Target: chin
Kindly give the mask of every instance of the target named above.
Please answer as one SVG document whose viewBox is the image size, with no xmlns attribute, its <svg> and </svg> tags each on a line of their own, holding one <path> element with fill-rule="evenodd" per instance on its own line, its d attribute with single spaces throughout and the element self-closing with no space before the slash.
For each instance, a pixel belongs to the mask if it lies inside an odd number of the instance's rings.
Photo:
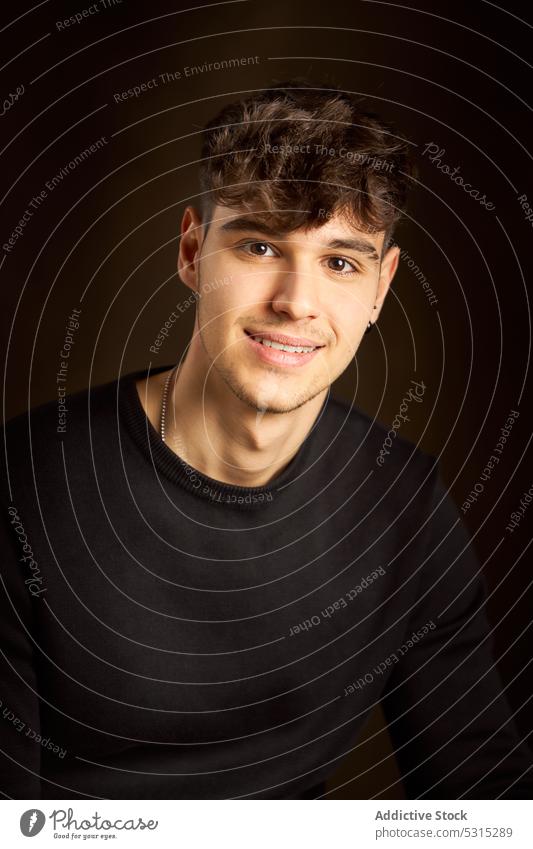
<svg viewBox="0 0 533 849">
<path fill-rule="evenodd" d="M 235 394 L 245 403 L 259 413 L 266 414 L 285 414 L 297 409 L 312 400 L 323 389 L 314 390 L 308 386 L 297 388 L 284 387 L 280 389 L 280 379 L 273 376 L 273 380 L 263 382 L 259 388 L 256 383 L 242 384 L 234 389 Z"/>
</svg>

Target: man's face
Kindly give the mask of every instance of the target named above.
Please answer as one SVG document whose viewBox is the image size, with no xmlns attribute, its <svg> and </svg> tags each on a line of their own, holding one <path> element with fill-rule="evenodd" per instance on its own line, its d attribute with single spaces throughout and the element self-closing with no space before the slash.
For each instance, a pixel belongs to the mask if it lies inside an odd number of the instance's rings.
<svg viewBox="0 0 533 849">
<path fill-rule="evenodd" d="M 325 390 L 346 368 L 354 356 L 369 320 L 375 322 L 397 265 L 399 248 L 391 248 L 380 261 L 384 232 L 370 233 L 352 229 L 344 218 L 332 217 L 317 228 L 286 233 L 273 232 L 268 224 L 268 218 L 216 205 L 205 238 L 198 214 L 190 207 L 186 210 L 182 227 L 179 269 L 182 280 L 199 293 L 195 331 L 199 336 L 208 371 L 214 369 L 236 396 L 258 411 L 283 413 L 295 409 Z"/>
</svg>

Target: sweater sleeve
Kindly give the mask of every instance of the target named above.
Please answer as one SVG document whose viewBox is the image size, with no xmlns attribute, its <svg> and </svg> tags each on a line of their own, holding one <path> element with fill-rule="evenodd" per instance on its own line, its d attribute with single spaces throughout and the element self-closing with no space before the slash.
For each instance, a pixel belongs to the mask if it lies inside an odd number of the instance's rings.
<svg viewBox="0 0 533 849">
<path fill-rule="evenodd" d="M 0 535 L 1 556 L 0 577 L 0 792 L 3 797 L 18 799 L 41 799 L 40 770 L 41 748 L 38 742 L 40 731 L 37 679 L 33 644 L 29 635 L 33 629 L 33 599 L 29 590 L 27 562 L 20 559 L 25 557 L 23 517 L 19 517 L 15 506 L 7 507 L 1 502 Z"/>
<path fill-rule="evenodd" d="M 521 740 L 495 661 L 494 644 L 486 611 L 487 585 L 467 530 L 438 473 L 435 473 L 424 563 L 415 565 L 422 569 L 416 604 L 407 616 L 408 625 L 404 641 L 386 686 L 382 704 L 405 789 L 408 798 L 437 798 L 520 799 L 533 797 L 533 756 L 527 744 Z"/>
</svg>

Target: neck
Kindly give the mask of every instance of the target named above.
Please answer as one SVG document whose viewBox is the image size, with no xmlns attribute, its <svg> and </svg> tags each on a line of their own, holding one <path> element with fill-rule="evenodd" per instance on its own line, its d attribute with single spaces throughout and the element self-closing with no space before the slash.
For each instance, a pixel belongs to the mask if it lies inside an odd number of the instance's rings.
<svg viewBox="0 0 533 849">
<path fill-rule="evenodd" d="M 259 411 L 238 398 L 218 373 L 205 361 L 205 357 L 191 345 L 175 379 L 171 379 L 167 400 L 165 439 L 168 446 L 193 468 L 216 480 L 235 485 L 250 487 L 266 485 L 280 473 L 296 454 L 314 424 L 327 394 L 325 389 L 305 404 L 287 413 L 275 413 Z"/>
</svg>

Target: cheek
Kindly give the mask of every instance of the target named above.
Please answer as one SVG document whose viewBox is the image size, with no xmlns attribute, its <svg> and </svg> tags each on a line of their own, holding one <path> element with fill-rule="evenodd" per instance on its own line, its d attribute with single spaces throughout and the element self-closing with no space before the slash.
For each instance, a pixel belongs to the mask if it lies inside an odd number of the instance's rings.
<svg viewBox="0 0 533 849">
<path fill-rule="evenodd" d="M 374 301 L 374 294 L 372 288 L 361 285 L 338 292 L 336 298 L 329 311 L 332 316 L 331 321 L 341 328 L 343 335 L 353 338 L 358 335 L 360 329 L 364 330 L 371 314 Z"/>
<path fill-rule="evenodd" d="M 209 350 L 213 353 L 222 349 L 231 350 L 231 328 L 235 323 L 240 313 L 239 303 L 235 287 L 222 281 L 202 296 L 198 305 L 198 322 L 204 339 L 208 344 Z"/>
<path fill-rule="evenodd" d="M 243 316 L 249 317 L 250 315 L 259 316 L 268 308 L 268 300 L 258 286 L 252 287 L 249 279 L 244 279 L 226 271 L 222 277 L 221 273 L 202 298 L 202 311 L 201 316 L 204 322 L 208 320 L 215 326 L 226 332 L 239 323 Z"/>
<path fill-rule="evenodd" d="M 335 335 L 334 357 L 346 363 L 354 357 L 363 336 L 368 320 L 367 313 L 361 305 L 350 299 L 341 306 L 329 311 L 326 316 L 330 331 Z"/>
</svg>

